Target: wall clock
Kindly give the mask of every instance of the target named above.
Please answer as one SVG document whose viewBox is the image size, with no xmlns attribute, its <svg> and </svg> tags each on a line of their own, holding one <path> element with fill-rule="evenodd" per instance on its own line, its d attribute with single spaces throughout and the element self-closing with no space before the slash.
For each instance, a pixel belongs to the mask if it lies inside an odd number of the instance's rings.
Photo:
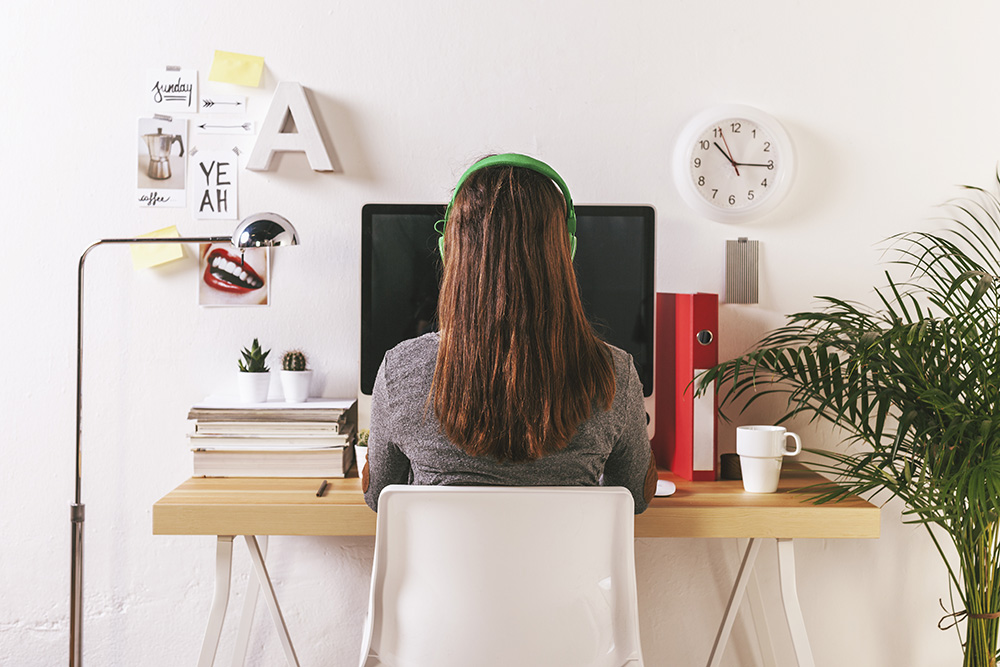
<svg viewBox="0 0 1000 667">
<path fill-rule="evenodd" d="M 718 222 L 742 222 L 757 218 L 769 212 L 784 198 L 791 186 L 794 174 L 795 160 L 792 142 L 782 125 L 772 116 L 758 109 L 743 105 L 721 105 L 698 113 L 683 129 L 675 146 L 673 171 L 675 183 L 684 200 L 697 212 Z"/>
</svg>

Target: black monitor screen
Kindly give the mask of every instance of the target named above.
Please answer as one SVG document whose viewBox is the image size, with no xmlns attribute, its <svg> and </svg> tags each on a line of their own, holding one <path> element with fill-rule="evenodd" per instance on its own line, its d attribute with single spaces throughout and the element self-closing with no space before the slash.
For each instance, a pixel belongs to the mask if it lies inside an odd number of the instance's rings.
<svg viewBox="0 0 1000 667">
<path fill-rule="evenodd" d="M 361 393 L 371 395 L 378 368 L 386 351 L 402 341 L 436 329 L 436 311 L 441 267 L 435 222 L 443 217 L 443 206 L 420 204 L 367 204 L 362 209 L 362 234 Z M 602 339 L 631 353 L 647 397 L 653 390 L 654 254 L 655 243 L 654 210 L 647 206 L 582 206 L 576 206 L 578 245 L 574 261 L 581 297 L 587 316 Z"/>
</svg>

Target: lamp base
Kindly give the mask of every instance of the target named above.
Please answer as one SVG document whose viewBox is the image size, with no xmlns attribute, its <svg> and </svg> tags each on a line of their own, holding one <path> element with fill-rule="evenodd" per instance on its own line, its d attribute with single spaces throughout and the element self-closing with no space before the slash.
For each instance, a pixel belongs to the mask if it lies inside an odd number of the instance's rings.
<svg viewBox="0 0 1000 667">
<path fill-rule="evenodd" d="M 71 508 L 71 587 L 69 667 L 82 667 L 82 617 L 83 605 L 82 601 L 83 571 L 83 532 L 85 516 L 85 506 L 81 503 L 72 503 Z"/>
</svg>

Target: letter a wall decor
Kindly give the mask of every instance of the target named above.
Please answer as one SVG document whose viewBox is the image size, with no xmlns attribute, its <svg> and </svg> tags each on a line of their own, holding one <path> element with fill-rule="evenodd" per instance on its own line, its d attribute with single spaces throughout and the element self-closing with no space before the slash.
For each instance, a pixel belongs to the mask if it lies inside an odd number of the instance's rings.
<svg viewBox="0 0 1000 667">
<path fill-rule="evenodd" d="M 303 87 L 298 82 L 282 82 L 277 85 L 270 107 L 261 127 L 260 132 L 247 164 L 247 169 L 255 171 L 269 171 L 273 156 L 277 152 L 305 152 L 311 167 L 314 171 L 335 171 L 326 145 L 321 134 L 312 108 Z M 290 118 L 294 122 L 297 132 L 283 132 Z"/>
</svg>

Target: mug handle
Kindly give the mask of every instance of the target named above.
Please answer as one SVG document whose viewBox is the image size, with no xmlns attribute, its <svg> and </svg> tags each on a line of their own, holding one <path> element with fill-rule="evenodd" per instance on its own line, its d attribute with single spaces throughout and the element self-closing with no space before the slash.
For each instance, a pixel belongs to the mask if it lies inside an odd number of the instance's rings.
<svg viewBox="0 0 1000 667">
<path fill-rule="evenodd" d="M 800 437 L 798 434 L 791 432 L 786 432 L 786 449 L 782 452 L 786 456 L 794 456 L 799 454 L 802 449 L 802 445 Z M 794 451 L 787 450 L 787 438 L 790 437 L 794 439 L 796 445 Z"/>
</svg>

